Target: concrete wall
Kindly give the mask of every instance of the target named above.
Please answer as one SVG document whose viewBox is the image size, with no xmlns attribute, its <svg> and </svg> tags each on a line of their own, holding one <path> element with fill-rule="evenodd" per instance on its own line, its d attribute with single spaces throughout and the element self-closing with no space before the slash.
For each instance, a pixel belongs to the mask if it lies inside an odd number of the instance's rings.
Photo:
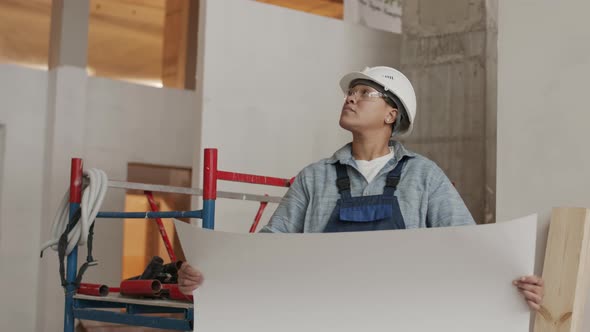
<svg viewBox="0 0 590 332">
<path fill-rule="evenodd" d="M 204 34 L 198 49 L 203 50 L 200 66 L 203 118 L 202 147 L 219 147 L 219 167 L 223 170 L 253 173 L 290 178 L 309 163 L 328 156 L 351 139 L 349 133 L 339 128 L 338 121 L 343 99 L 338 83 L 342 75 L 352 70 L 360 70 L 367 66 L 381 65 L 398 66 L 401 42 L 398 35 L 377 31 L 336 20 L 251 1 L 233 0 L 219 1 L 204 1 L 201 18 L 206 20 Z M 247 231 L 257 209 L 257 204 L 219 200 L 216 220 L 219 230 Z M 243 185 L 222 183 L 218 189 L 281 194 L 286 190 Z M 261 224 L 266 223 L 275 206 L 270 207 Z M 200 172 L 193 172 L 198 181 L 201 177 Z"/>
<path fill-rule="evenodd" d="M 42 221 L 49 221 L 41 214 L 44 158 L 44 137 L 46 121 L 47 83 L 47 72 L 0 64 L 0 123 L 3 137 L 0 149 L 2 153 L 0 170 L 0 264 L 4 272 L 2 276 L 2 296 L 0 300 L 0 320 L 3 329 L 9 329 L 21 331 L 34 331 L 35 327 L 39 250 L 39 243 Z"/>
<path fill-rule="evenodd" d="M 5 161 L 5 156 L 6 134 L 6 128 L 5 124 L 0 124 L 0 188 L 2 188 L 3 180 L 3 168 Z M 0 191 L 0 211 L 2 206 L 1 205 L 2 200 L 1 189 Z M 0 242 L 2 236 L 0 232 Z M 1 232 L 1 227 L 0 230 Z"/>
<path fill-rule="evenodd" d="M 414 133 L 405 141 L 409 147 L 437 162 L 457 188 L 476 221 L 480 223 L 494 222 L 492 201 L 486 211 L 485 185 L 493 193 L 487 197 L 492 198 L 495 184 L 494 178 L 493 153 L 486 155 L 486 134 L 495 132 L 494 122 L 490 123 L 490 128 L 486 128 L 487 116 L 495 114 L 494 105 L 486 102 L 486 95 L 494 93 L 493 74 L 487 71 L 488 54 L 487 45 L 493 46 L 495 36 L 487 34 L 488 17 L 485 0 L 438 1 L 434 0 L 412 0 L 403 2 L 403 37 L 402 70 L 414 84 L 417 95 L 417 113 Z M 491 150 L 495 141 L 491 138 L 488 142 Z M 491 163 L 492 167 L 485 167 Z"/>
<path fill-rule="evenodd" d="M 581 0 L 558 4 L 553 1 L 517 1 L 500 1 L 498 27 L 498 105 L 497 178 L 497 217 L 499 221 L 506 220 L 536 212 L 540 214 L 541 227 L 539 231 L 537 271 L 541 271 L 550 212 L 551 208 L 557 206 L 576 206 L 590 208 L 590 156 L 587 145 L 590 140 L 587 82 L 590 70 L 590 25 L 586 14 L 590 9 L 590 3 Z M 586 307 L 584 332 L 590 330 L 590 303 Z"/>
</svg>

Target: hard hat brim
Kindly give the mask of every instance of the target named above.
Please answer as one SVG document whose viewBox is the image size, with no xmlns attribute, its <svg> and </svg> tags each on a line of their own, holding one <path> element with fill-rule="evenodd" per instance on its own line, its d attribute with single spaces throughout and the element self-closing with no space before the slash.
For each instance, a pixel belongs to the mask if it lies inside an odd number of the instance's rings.
<svg viewBox="0 0 590 332">
<path fill-rule="evenodd" d="M 347 92 L 349 88 L 351 83 L 355 80 L 362 79 L 371 81 L 385 88 L 382 83 L 378 82 L 373 78 L 367 75 L 360 72 L 353 72 L 344 76 L 340 81 L 340 86 L 343 92 Z"/>
</svg>

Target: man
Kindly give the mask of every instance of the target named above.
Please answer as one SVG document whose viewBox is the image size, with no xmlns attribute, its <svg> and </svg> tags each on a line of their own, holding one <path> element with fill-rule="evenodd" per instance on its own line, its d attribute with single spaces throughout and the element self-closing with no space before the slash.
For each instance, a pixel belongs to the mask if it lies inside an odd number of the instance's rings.
<svg viewBox="0 0 590 332">
<path fill-rule="evenodd" d="M 416 112 L 416 95 L 410 82 L 400 71 L 387 67 L 375 67 L 345 75 L 339 83 L 346 97 L 340 117 L 340 126 L 352 133 L 353 141 L 341 148 L 330 158 L 321 160 L 306 167 L 299 173 L 268 223 L 260 232 L 306 233 L 311 232 L 346 232 L 471 225 L 475 223 L 459 194 L 444 173 L 435 163 L 424 157 L 405 149 L 403 145 L 392 138 L 410 135 L 412 131 Z M 543 295 L 543 281 L 535 276 L 526 276 L 513 282 L 533 310 L 539 310 Z M 203 282 L 203 274 L 184 263 L 179 272 L 179 288 L 188 295 Z"/>
</svg>

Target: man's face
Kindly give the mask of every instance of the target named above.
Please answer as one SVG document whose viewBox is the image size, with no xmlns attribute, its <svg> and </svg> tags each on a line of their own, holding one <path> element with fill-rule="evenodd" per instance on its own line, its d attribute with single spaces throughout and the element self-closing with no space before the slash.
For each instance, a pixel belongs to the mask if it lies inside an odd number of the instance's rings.
<svg viewBox="0 0 590 332">
<path fill-rule="evenodd" d="M 345 100 L 342 109 L 339 123 L 341 127 L 352 132 L 361 134 L 382 130 L 387 127 L 391 127 L 397 111 L 385 101 L 382 94 L 373 88 L 366 85 L 358 84 L 351 87 L 345 96 Z"/>
</svg>

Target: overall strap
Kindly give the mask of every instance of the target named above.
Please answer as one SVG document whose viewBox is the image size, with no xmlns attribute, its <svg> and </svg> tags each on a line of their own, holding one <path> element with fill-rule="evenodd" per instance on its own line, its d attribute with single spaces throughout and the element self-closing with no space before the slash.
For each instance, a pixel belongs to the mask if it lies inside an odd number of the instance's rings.
<svg viewBox="0 0 590 332">
<path fill-rule="evenodd" d="M 384 190 L 383 194 L 389 196 L 393 196 L 398 185 L 400 180 L 402 171 L 405 164 L 408 158 L 405 155 L 398 163 L 394 169 L 388 173 Z"/>
<path fill-rule="evenodd" d="M 338 190 L 342 198 L 350 198 L 351 196 L 350 183 L 350 179 L 348 175 L 346 165 L 344 165 L 340 163 L 336 163 L 335 166 L 336 166 L 337 176 L 336 184 L 338 188 Z"/>
</svg>

